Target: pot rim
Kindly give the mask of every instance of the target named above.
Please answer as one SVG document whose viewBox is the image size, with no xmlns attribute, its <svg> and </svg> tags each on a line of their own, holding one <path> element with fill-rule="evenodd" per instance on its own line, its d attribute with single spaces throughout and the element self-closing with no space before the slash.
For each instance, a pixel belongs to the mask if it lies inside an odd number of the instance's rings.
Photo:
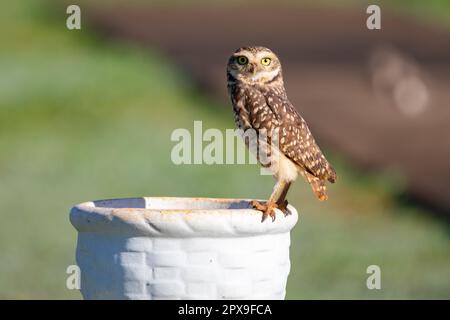
<svg viewBox="0 0 450 320">
<path fill-rule="evenodd" d="M 177 238 L 190 237 L 232 237 L 265 234 L 282 233 L 290 231 L 299 219 L 296 209 L 292 205 L 287 206 L 291 214 L 285 217 L 281 211 L 276 208 L 276 220 L 267 219 L 261 224 L 261 212 L 250 207 L 250 199 L 186 197 L 140 197 L 102 200 L 80 203 L 72 208 L 70 214 L 70 220 L 73 226 L 80 232 L 111 234 L 128 236 L 173 237 Z"/>
</svg>

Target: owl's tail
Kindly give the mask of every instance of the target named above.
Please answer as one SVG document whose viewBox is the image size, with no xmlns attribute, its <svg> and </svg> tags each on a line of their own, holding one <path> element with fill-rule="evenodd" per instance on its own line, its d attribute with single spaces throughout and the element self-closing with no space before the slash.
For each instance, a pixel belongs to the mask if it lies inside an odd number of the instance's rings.
<svg viewBox="0 0 450 320">
<path fill-rule="evenodd" d="M 332 164 L 327 163 L 327 173 L 328 175 L 327 180 L 331 183 L 335 183 L 337 178 L 337 175 L 335 169 L 330 165 Z"/>
<path fill-rule="evenodd" d="M 317 197 L 320 201 L 324 201 L 328 199 L 327 191 L 325 183 L 325 181 L 318 178 L 314 176 L 308 172 L 305 172 L 304 176 L 305 178 L 311 186 L 313 191 Z"/>
</svg>

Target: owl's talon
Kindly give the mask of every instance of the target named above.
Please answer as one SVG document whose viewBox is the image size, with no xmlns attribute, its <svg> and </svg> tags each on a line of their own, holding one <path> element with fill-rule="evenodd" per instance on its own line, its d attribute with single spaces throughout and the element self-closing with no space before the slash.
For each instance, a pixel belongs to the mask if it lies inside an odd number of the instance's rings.
<svg viewBox="0 0 450 320">
<path fill-rule="evenodd" d="M 258 201 L 255 200 L 251 202 L 252 207 L 259 211 L 263 211 L 261 223 L 262 222 L 264 222 L 267 218 L 269 215 L 271 218 L 273 223 L 275 221 L 276 217 L 275 209 L 279 206 L 275 203 L 262 203 Z"/>
<path fill-rule="evenodd" d="M 263 212 L 261 222 L 264 222 L 267 218 L 269 215 L 271 218 L 272 222 L 274 222 L 276 218 L 275 207 L 271 206 L 270 206 L 264 211 Z"/>
<path fill-rule="evenodd" d="M 271 216 L 272 220 L 272 222 L 274 222 L 276 218 L 276 214 L 274 209 L 276 208 L 272 208 L 270 213 L 268 214 Z"/>
</svg>

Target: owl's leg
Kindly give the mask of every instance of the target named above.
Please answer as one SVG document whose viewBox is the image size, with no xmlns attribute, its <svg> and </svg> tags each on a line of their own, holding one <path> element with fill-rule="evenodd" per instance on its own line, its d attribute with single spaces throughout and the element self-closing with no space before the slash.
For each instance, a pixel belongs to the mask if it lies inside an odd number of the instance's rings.
<svg viewBox="0 0 450 320">
<path fill-rule="evenodd" d="M 282 203 L 283 206 L 285 203 L 285 197 L 287 193 L 290 183 L 283 180 L 278 180 L 270 197 L 268 201 L 264 204 L 257 201 L 252 201 L 252 206 L 256 209 L 263 212 L 262 219 L 262 223 L 269 215 L 272 219 L 273 222 L 276 217 L 274 209 L 279 208 L 280 200 L 283 196 Z"/>
<path fill-rule="evenodd" d="M 291 212 L 287 209 L 288 203 L 287 199 L 286 198 L 288 191 L 291 185 L 291 182 L 285 182 L 282 192 L 279 198 L 276 202 L 278 207 L 285 215 L 286 216 L 291 214 Z"/>
</svg>

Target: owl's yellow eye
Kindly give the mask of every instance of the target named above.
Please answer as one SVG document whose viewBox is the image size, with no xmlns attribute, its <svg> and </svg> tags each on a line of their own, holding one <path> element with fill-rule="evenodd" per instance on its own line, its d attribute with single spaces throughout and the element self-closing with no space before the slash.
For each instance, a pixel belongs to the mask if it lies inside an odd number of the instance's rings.
<svg viewBox="0 0 450 320">
<path fill-rule="evenodd" d="M 236 58 L 238 59 L 237 60 L 238 64 L 242 65 L 246 65 L 248 62 L 248 58 L 244 56 L 240 56 Z"/>
<path fill-rule="evenodd" d="M 266 66 L 270 65 L 271 61 L 271 59 L 266 57 L 266 58 L 261 59 L 261 64 L 265 66 Z"/>
</svg>

